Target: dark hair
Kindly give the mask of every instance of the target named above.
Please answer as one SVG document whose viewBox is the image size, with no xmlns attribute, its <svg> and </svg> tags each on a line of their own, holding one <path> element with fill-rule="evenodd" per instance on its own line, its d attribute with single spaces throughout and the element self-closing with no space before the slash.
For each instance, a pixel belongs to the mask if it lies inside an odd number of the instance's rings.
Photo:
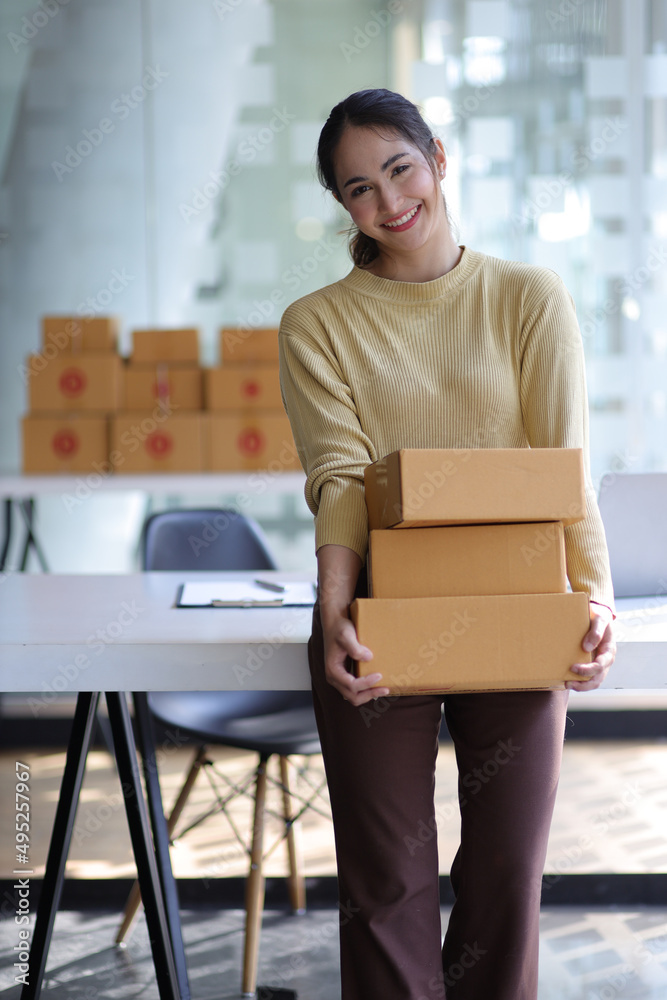
<svg viewBox="0 0 667 1000">
<path fill-rule="evenodd" d="M 320 134 L 317 152 L 317 165 L 319 180 L 325 188 L 340 198 L 336 183 L 334 167 L 335 151 L 345 130 L 351 126 L 371 128 L 379 132 L 389 132 L 403 137 L 420 150 L 431 166 L 435 176 L 435 148 L 431 131 L 422 117 L 418 107 L 400 94 L 382 88 L 365 90 L 354 93 L 335 106 L 331 112 Z M 351 231 L 349 249 L 354 263 L 358 266 L 365 266 L 375 259 L 379 253 L 376 241 L 359 230 L 353 227 Z"/>
</svg>

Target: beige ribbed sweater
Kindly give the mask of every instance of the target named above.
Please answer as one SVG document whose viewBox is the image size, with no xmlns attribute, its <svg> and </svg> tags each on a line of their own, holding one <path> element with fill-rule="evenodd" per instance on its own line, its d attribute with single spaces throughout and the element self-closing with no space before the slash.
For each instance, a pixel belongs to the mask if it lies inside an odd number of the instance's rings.
<svg viewBox="0 0 667 1000">
<path fill-rule="evenodd" d="M 316 519 L 316 548 L 330 542 L 348 546 L 366 559 L 368 530 L 363 481 L 364 467 L 399 448 L 456 448 L 583 447 L 586 473 L 587 517 L 566 529 L 567 572 L 573 591 L 587 591 L 593 600 L 614 607 L 606 543 L 589 470 L 587 398 L 582 344 L 573 302 L 561 279 L 549 269 L 498 259 L 464 247 L 458 266 L 438 279 L 422 283 L 391 281 L 355 267 L 345 278 L 300 299 L 286 309 L 280 325 L 280 370 L 283 399 L 307 480 L 305 498 Z"/>
</svg>

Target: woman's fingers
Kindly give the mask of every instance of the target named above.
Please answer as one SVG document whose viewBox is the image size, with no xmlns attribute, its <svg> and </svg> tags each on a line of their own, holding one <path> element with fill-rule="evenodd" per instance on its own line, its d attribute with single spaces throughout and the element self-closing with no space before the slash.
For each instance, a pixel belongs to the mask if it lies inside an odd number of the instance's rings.
<svg viewBox="0 0 667 1000">
<path fill-rule="evenodd" d="M 594 658 L 592 662 L 575 664 L 570 668 L 571 672 L 580 676 L 581 680 L 566 682 L 566 688 L 579 691 L 593 690 L 600 686 L 614 661 L 616 653 L 616 646 L 611 623 L 603 618 L 596 615 L 592 620 L 590 629 L 581 644 L 584 648 L 594 652 Z"/>
<path fill-rule="evenodd" d="M 358 641 L 352 621 L 346 620 L 339 628 L 326 649 L 326 678 L 347 701 L 358 706 L 374 698 L 387 695 L 389 692 L 387 688 L 377 686 L 383 677 L 378 671 L 367 676 L 356 678 L 347 668 L 348 657 L 354 660 L 367 661 L 372 660 L 372 652 Z"/>
</svg>

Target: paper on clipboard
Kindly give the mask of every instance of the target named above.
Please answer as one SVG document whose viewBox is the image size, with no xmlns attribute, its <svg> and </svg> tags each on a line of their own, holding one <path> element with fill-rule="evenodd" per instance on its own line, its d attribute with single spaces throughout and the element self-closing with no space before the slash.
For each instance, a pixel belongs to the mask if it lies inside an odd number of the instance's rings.
<svg viewBox="0 0 667 1000">
<path fill-rule="evenodd" d="M 284 588 L 284 592 L 276 593 L 272 592 L 250 580 L 228 581 L 207 581 L 185 582 L 179 590 L 176 606 L 182 608 L 221 607 L 264 607 L 313 606 L 315 598 L 315 589 L 311 582 L 286 582 L 281 584 Z"/>
</svg>

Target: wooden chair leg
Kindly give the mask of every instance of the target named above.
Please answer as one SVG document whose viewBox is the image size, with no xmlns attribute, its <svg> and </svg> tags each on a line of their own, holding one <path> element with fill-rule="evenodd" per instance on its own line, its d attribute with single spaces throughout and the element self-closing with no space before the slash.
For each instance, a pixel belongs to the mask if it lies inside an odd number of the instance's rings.
<svg viewBox="0 0 667 1000">
<path fill-rule="evenodd" d="M 258 964 L 259 940 L 264 901 L 263 853 L 264 819 L 268 758 L 261 756 L 257 770 L 250 868 L 246 888 L 246 921 L 242 984 L 242 992 L 244 996 L 255 996 Z"/>
<path fill-rule="evenodd" d="M 203 746 L 196 753 L 185 781 L 178 796 L 175 804 L 167 820 L 167 830 L 170 837 L 173 832 L 193 787 L 200 770 L 207 758 L 207 747 Z M 141 897 L 138 879 L 133 885 L 123 913 L 123 918 L 115 939 L 116 945 L 122 945 L 133 925 L 141 907 Z"/>
<path fill-rule="evenodd" d="M 300 915 L 306 913 L 305 881 L 302 870 L 299 837 L 300 831 L 296 823 L 292 823 L 292 804 L 290 786 L 289 764 L 286 756 L 280 756 L 280 774 L 282 789 L 283 813 L 288 832 L 286 837 L 289 869 L 288 882 L 289 897 L 293 912 Z"/>
</svg>

